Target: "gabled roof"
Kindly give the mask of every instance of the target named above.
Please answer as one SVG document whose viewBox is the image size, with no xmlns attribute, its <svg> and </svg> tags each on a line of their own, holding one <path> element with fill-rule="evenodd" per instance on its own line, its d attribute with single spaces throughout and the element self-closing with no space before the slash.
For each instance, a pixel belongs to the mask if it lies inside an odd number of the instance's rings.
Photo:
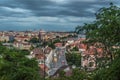
<svg viewBox="0 0 120 80">
<path fill-rule="evenodd" d="M 54 45 L 57 47 L 62 47 L 62 43 L 55 43 Z"/>
<path fill-rule="evenodd" d="M 38 59 L 45 59 L 47 57 L 43 54 L 35 54 L 35 58 Z"/>
<path fill-rule="evenodd" d="M 43 50 L 40 48 L 36 48 L 32 50 L 32 54 L 44 54 Z"/>
</svg>

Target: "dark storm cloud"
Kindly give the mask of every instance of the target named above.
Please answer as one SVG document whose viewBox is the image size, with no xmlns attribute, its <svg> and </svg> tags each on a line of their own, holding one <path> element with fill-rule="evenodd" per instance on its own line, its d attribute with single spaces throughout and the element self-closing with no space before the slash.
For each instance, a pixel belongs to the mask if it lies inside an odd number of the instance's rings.
<svg viewBox="0 0 120 80">
<path fill-rule="evenodd" d="M 50 1 L 51 0 L 20 0 L 16 2 L 20 2 L 19 3 L 24 5 L 24 8 L 31 10 L 34 14 L 36 16 L 55 16 L 59 15 L 58 12 L 59 11 L 63 10 L 65 8 L 61 6 L 56 4 L 55 3 Z"/>
<path fill-rule="evenodd" d="M 46 27 L 49 26 L 55 26 L 59 27 L 64 26 L 62 27 L 69 26 L 73 26 L 80 25 L 84 23 L 93 21 L 95 19 L 95 15 L 94 14 L 102 7 L 106 7 L 108 6 L 110 2 L 112 2 L 117 5 L 119 6 L 120 5 L 120 1 L 118 0 L 0 0 L 0 29 L 2 25 L 3 26 L 7 26 L 7 24 L 9 24 L 8 27 L 11 23 L 11 26 L 14 26 L 19 24 L 21 26 L 27 26 L 31 27 L 33 26 L 32 24 L 42 25 Z M 4 23 L 3 25 L 1 24 Z M 59 26 L 60 25 L 62 26 Z"/>
<path fill-rule="evenodd" d="M 36 16 L 57 16 L 61 15 L 65 16 L 63 15 L 67 16 L 65 15 L 70 16 L 79 16 L 81 17 L 86 16 L 90 16 L 92 15 L 93 17 L 93 12 L 87 11 L 86 10 L 90 8 L 94 9 L 96 11 L 99 9 L 92 5 L 100 5 L 101 7 L 104 6 L 108 5 L 110 2 L 109 0 L 104 1 L 106 0 L 97 1 L 99 0 L 86 0 L 88 1 L 84 0 L 66 0 L 69 2 L 65 4 L 58 4 L 60 3 L 56 4 L 56 3 L 49 0 L 17 0 L 15 1 L 23 5 L 23 9 L 24 8 L 31 10 L 35 15 Z M 57 0 L 53 0 L 55 1 Z"/>
<path fill-rule="evenodd" d="M 100 8 L 92 5 L 104 6 L 108 5 L 111 2 L 108 0 L 105 1 L 105 0 L 98 1 L 100 0 L 66 0 L 69 3 L 63 4 L 59 4 L 58 2 L 58 4 L 50 0 L 2 0 L 0 4 L 0 6 L 11 7 L 9 8 L 14 8 L 18 7 L 19 8 L 30 10 L 33 15 L 34 13 L 34 16 L 39 16 L 37 17 L 42 16 L 77 16 L 81 17 L 94 16 L 94 13 L 95 12 Z M 4 14 L 4 15 L 8 15 L 9 14 L 9 13 L 9 12 L 5 12 L 3 13 L 8 13 L 8 14 Z M 13 14 L 18 14 L 16 13 L 12 13 Z M 89 11 L 92 10 L 94 10 L 94 12 L 93 11 Z M 63 0 L 64 3 L 65 0 L 64 0 Z M 10 12 L 10 16 L 11 14 L 11 12 Z M 55 1 L 57 0 L 53 0 Z"/>
<path fill-rule="evenodd" d="M 76 0 L 78 1 L 75 1 L 67 5 L 62 5 L 68 9 L 66 10 L 62 10 L 61 9 L 60 14 L 73 16 L 82 17 L 92 16 L 95 14 L 91 11 L 87 11 L 87 10 L 92 9 L 96 11 L 99 9 L 97 8 L 92 6 L 95 5 L 101 5 L 99 6 L 106 5 L 104 4 L 108 2 L 103 3 L 105 2 L 101 1 L 103 2 L 93 1 L 95 2 L 91 1 L 93 2 L 89 1 L 85 2 L 78 0 L 80 1 Z"/>
</svg>

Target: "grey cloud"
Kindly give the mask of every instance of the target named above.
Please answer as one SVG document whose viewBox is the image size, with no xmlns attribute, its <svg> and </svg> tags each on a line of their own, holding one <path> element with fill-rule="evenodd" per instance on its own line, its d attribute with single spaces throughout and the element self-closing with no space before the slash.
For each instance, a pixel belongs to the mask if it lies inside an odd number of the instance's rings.
<svg viewBox="0 0 120 80">
<path fill-rule="evenodd" d="M 46 27 L 50 26 L 62 27 L 68 28 L 64 26 L 70 26 L 70 24 L 73 30 L 73 28 L 72 26 L 80 25 L 86 22 L 89 22 L 94 20 L 95 19 L 95 15 L 94 14 L 99 8 L 108 6 L 111 1 L 119 6 L 120 2 L 119 0 L 85 0 L 65 0 L 67 2 L 63 2 L 64 0 L 61 0 L 60 4 L 58 0 L 54 1 L 56 0 L 0 0 L 0 24 L 1 22 L 0 27 L 2 26 L 6 26 L 6 27 L 10 25 L 13 26 L 18 26 L 18 22 L 20 24 L 22 24 L 22 26 L 27 26 L 27 24 L 31 24 L 31 23 L 35 25 L 39 24 L 40 25 Z M 29 25 L 29 27 L 32 27 L 32 25 Z M 57 20 L 53 20 L 56 18 L 57 18 Z M 4 25 L 1 24 L 4 22 Z M 49 18 L 45 18 L 47 17 L 51 17 Z M 44 17 L 42 18 L 39 17 Z M 8 18 L 9 17 L 11 18 Z M 23 18 L 25 19 L 22 19 Z M 50 20 L 47 20 L 48 19 Z"/>
<path fill-rule="evenodd" d="M 93 9 L 96 11 L 100 8 L 94 6 L 92 5 L 96 5 L 100 6 L 98 5 L 102 6 L 100 7 L 105 6 L 108 4 L 109 4 L 110 1 L 108 0 L 104 1 L 104 0 L 99 1 L 95 0 L 66 0 L 70 3 L 62 4 L 56 4 L 55 2 L 48 0 L 10 0 L 12 1 L 8 0 L 6 0 L 2 3 L 4 4 L 0 3 L 0 5 L 3 5 L 9 7 L 16 7 L 30 10 L 32 15 L 33 13 L 35 17 L 36 16 L 39 16 L 37 17 L 42 16 L 62 16 L 60 15 L 65 16 L 79 16 L 77 17 L 81 16 L 79 17 L 90 16 L 94 16 L 93 12 L 88 10 Z"/>
</svg>

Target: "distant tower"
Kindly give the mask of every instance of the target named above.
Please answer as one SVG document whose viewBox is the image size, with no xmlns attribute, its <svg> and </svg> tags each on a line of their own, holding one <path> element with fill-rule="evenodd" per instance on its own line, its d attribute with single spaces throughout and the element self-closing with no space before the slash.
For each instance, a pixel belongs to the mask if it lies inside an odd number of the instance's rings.
<svg viewBox="0 0 120 80">
<path fill-rule="evenodd" d="M 42 30 L 40 30 L 38 36 L 40 41 L 43 41 L 45 37 L 46 31 Z"/>
</svg>

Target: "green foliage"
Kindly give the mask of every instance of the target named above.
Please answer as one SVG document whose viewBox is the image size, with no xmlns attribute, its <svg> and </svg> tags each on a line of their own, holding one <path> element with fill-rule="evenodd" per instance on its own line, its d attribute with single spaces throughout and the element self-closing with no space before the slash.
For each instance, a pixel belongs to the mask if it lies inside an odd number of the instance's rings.
<svg viewBox="0 0 120 80">
<path fill-rule="evenodd" d="M 87 42 L 88 43 L 92 45 L 96 43 L 100 43 L 95 45 L 98 45 L 96 46 L 102 47 L 107 55 L 109 54 L 111 56 L 111 60 L 115 59 L 114 58 L 114 53 L 116 53 L 114 49 L 113 50 L 113 46 L 120 46 L 120 38 L 119 34 L 120 30 L 120 8 L 111 4 L 110 7 L 106 8 L 104 8 L 104 7 L 99 10 L 96 14 L 96 19 L 93 23 L 87 24 L 86 24 L 83 26 L 79 26 L 76 28 L 76 32 L 79 33 L 84 33 L 86 34 Z"/>
<path fill-rule="evenodd" d="M 65 77 L 65 72 L 61 70 L 59 73 L 60 77 Z"/>
<path fill-rule="evenodd" d="M 29 42 L 32 43 L 39 43 L 39 39 L 34 37 L 32 39 L 31 38 Z"/>
<path fill-rule="evenodd" d="M 95 45 L 97 47 L 101 47 L 104 51 L 104 56 L 105 54 L 104 58 L 107 60 L 105 61 L 109 61 L 108 56 L 109 55 L 111 60 L 111 64 L 110 62 L 109 65 L 110 66 L 106 66 L 106 63 L 108 64 L 109 63 L 105 62 L 104 65 L 105 65 L 103 69 L 103 67 L 99 67 L 101 68 L 94 72 L 93 73 L 93 80 L 120 80 L 119 73 L 120 75 L 120 68 L 119 70 L 120 64 L 119 66 L 120 60 L 119 56 L 120 52 L 119 54 L 120 48 L 120 34 L 119 36 L 120 28 L 120 8 L 116 6 L 111 3 L 110 6 L 111 7 L 106 8 L 104 7 L 99 10 L 96 14 L 96 19 L 93 23 L 87 24 L 83 25 L 85 26 L 80 26 L 76 27 L 76 32 L 82 34 L 80 33 L 85 34 L 86 34 L 86 44 L 91 45 Z M 113 48 L 113 46 L 115 47 L 117 48 Z M 102 57 L 101 59 L 103 60 Z M 110 67 L 108 68 L 106 67 Z"/>
<path fill-rule="evenodd" d="M 79 51 L 78 47 L 75 46 L 72 50 L 73 51 Z"/>
<path fill-rule="evenodd" d="M 93 75 L 93 80 L 97 80 L 95 79 L 100 80 L 120 80 L 119 73 L 120 75 L 120 63 L 119 65 L 120 61 L 120 58 L 116 58 L 112 63 L 109 68 L 103 68 L 99 70 L 98 70 L 93 74 L 94 76 Z"/>
<path fill-rule="evenodd" d="M 22 52 L 24 51 L 12 50 L 11 50 L 1 45 L 0 48 L 0 80 L 39 80 L 40 78 L 38 64 L 35 60 L 36 59 L 30 59 L 26 58 L 24 54 Z"/>
<path fill-rule="evenodd" d="M 21 53 L 25 55 L 29 55 L 30 51 L 26 50 L 20 50 Z"/>
<path fill-rule="evenodd" d="M 78 69 L 77 67 L 76 69 L 73 69 L 72 76 L 64 76 L 63 74 L 65 73 L 63 71 L 59 73 L 63 73 L 60 75 L 60 77 L 56 78 L 47 79 L 47 80 L 91 80 L 91 78 L 89 78 L 88 74 L 84 71 Z M 62 75 L 62 76 L 61 76 Z"/>
<path fill-rule="evenodd" d="M 72 80 L 75 80 L 73 79 L 78 80 L 82 80 L 87 79 L 85 80 L 90 80 L 87 73 L 85 71 L 81 70 L 80 70 L 76 68 L 76 69 L 73 70 L 73 75 L 71 76 L 72 78 Z"/>
<path fill-rule="evenodd" d="M 81 55 L 77 53 L 66 53 L 66 59 L 69 65 L 76 65 L 78 67 L 82 66 L 81 65 Z"/>
<path fill-rule="evenodd" d="M 55 49 L 55 47 L 54 43 L 50 42 L 48 42 L 47 45 L 53 49 Z"/>
<path fill-rule="evenodd" d="M 55 43 L 61 42 L 60 39 L 56 39 L 52 42 Z"/>
</svg>

